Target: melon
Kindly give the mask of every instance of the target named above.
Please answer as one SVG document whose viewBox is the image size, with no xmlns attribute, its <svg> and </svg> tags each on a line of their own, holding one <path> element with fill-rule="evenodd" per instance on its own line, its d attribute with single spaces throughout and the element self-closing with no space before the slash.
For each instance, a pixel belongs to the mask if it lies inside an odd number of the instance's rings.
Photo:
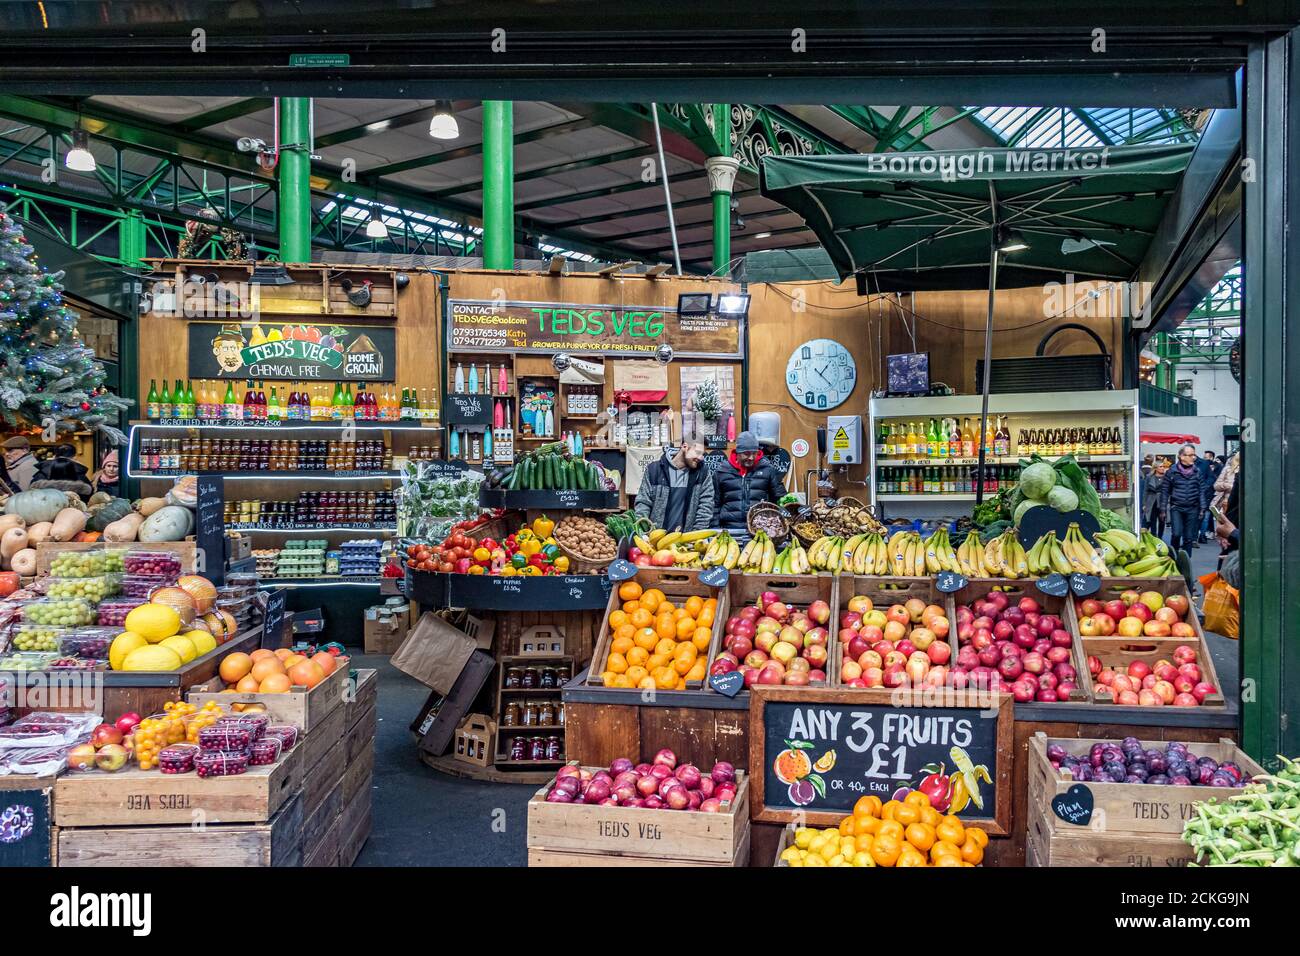
<svg viewBox="0 0 1300 956">
<path fill-rule="evenodd" d="M 178 633 L 181 627 L 181 618 L 175 609 L 167 605 L 150 603 L 137 606 L 128 613 L 124 623 L 128 631 L 141 635 L 151 644 L 157 644 L 166 638 Z"/>
<path fill-rule="evenodd" d="M 175 670 L 181 667 L 182 659 L 173 649 L 157 644 L 152 644 L 132 650 L 124 659 L 122 671 L 145 671 L 150 672 Z"/>
<path fill-rule="evenodd" d="M 216 589 L 211 581 L 200 575 L 182 575 L 178 581 L 178 586 L 189 594 L 193 600 L 197 613 L 204 614 L 211 610 L 214 604 L 217 594 Z"/>
<path fill-rule="evenodd" d="M 169 606 L 177 612 L 182 624 L 187 625 L 194 620 L 196 612 L 194 599 L 188 591 L 176 586 L 169 586 L 154 589 L 150 595 L 150 603 Z"/>
<path fill-rule="evenodd" d="M 124 631 L 115 638 L 109 648 L 109 657 L 111 669 L 116 670 L 122 670 L 124 661 L 127 655 L 138 648 L 148 646 L 148 641 L 140 634 L 129 631 Z"/>
<path fill-rule="evenodd" d="M 178 636 L 186 638 L 193 644 L 199 656 L 205 655 L 215 649 L 218 644 L 211 634 L 204 630 L 190 630 Z"/>
<path fill-rule="evenodd" d="M 197 648 L 190 640 L 182 635 L 178 634 L 161 640 L 158 646 L 170 648 L 177 653 L 183 663 L 188 663 L 198 656 Z"/>
</svg>

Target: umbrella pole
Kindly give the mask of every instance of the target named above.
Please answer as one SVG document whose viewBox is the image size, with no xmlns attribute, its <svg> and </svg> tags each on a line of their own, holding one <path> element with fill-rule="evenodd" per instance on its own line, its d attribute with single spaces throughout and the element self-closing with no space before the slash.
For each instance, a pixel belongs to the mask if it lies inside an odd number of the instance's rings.
<svg viewBox="0 0 1300 956">
<path fill-rule="evenodd" d="M 988 299 L 984 349 L 982 385 L 982 407 L 980 421 L 980 428 L 977 439 L 979 448 L 977 473 L 976 506 L 982 503 L 984 497 L 986 448 L 984 438 L 987 428 L 987 424 L 991 370 L 991 353 L 998 257 L 996 229 L 991 233 L 990 250 L 990 265 Z"/>
</svg>

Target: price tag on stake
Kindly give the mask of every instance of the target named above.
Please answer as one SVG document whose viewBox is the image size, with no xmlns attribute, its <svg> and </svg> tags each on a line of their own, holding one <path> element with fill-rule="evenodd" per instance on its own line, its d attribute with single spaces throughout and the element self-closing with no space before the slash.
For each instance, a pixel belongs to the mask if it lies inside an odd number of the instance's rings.
<svg viewBox="0 0 1300 956">
<path fill-rule="evenodd" d="M 942 571 L 935 576 L 935 587 L 943 593 L 954 593 L 966 587 L 969 582 L 965 576 L 958 572 Z"/>
<path fill-rule="evenodd" d="M 614 582 L 619 582 L 628 580 L 635 577 L 638 569 L 635 565 L 624 559 L 617 559 L 608 566 L 607 573 L 608 579 Z"/>
<path fill-rule="evenodd" d="M 1036 580 L 1036 586 L 1042 593 L 1056 597 L 1064 597 L 1070 590 L 1069 583 L 1063 574 L 1055 573 Z"/>
<path fill-rule="evenodd" d="M 1079 573 L 1072 573 L 1069 578 L 1069 590 L 1079 597 L 1086 597 L 1099 591 L 1101 586 L 1101 580 L 1099 576 Z"/>
<path fill-rule="evenodd" d="M 699 580 L 701 584 L 711 587 L 725 587 L 729 579 L 729 570 L 722 566 L 716 566 L 705 569 L 699 574 Z"/>
</svg>

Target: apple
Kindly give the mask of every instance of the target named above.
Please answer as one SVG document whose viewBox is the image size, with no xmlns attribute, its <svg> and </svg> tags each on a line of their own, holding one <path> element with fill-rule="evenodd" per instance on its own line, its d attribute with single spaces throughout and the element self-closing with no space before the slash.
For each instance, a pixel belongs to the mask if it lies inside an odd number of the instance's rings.
<svg viewBox="0 0 1300 956">
<path fill-rule="evenodd" d="M 1202 677 L 1201 670 L 1197 664 L 1193 663 L 1186 663 L 1181 665 L 1177 668 L 1178 674 L 1189 679 L 1194 683 L 1200 682 Z"/>
<path fill-rule="evenodd" d="M 760 669 L 767 664 L 769 657 L 765 652 L 755 649 L 748 654 L 744 659 L 745 666 L 755 669 Z"/>
<path fill-rule="evenodd" d="M 1057 628 L 1052 633 L 1050 639 L 1051 646 L 1058 647 L 1072 647 L 1073 640 L 1070 634 L 1063 629 Z"/>
<path fill-rule="evenodd" d="M 856 659 L 857 664 L 864 670 L 871 667 L 884 668 L 884 661 L 882 656 L 878 651 L 868 649 Z"/>
<path fill-rule="evenodd" d="M 906 624 L 891 620 L 887 622 L 884 628 L 884 636 L 886 640 L 897 643 L 903 639 L 907 633 L 907 628 Z"/>
<path fill-rule="evenodd" d="M 817 668 L 811 668 L 808 672 L 810 682 L 815 683 L 827 683 L 827 675 L 825 670 Z"/>
<path fill-rule="evenodd" d="M 1118 620 L 1127 614 L 1128 606 L 1121 601 L 1115 600 L 1104 603 L 1101 613 L 1106 613 L 1114 619 Z"/>
<path fill-rule="evenodd" d="M 1155 619 L 1170 625 L 1180 623 L 1180 617 L 1177 612 L 1167 606 L 1159 608 L 1155 613 Z"/>
<path fill-rule="evenodd" d="M 1131 690 L 1125 690 L 1117 693 L 1115 697 L 1115 703 L 1122 705 L 1133 706 L 1139 705 L 1141 701 L 1139 694 Z"/>
<path fill-rule="evenodd" d="M 746 637 L 752 641 L 756 636 L 756 628 L 753 620 L 743 619 L 736 623 L 732 634 L 737 637 Z"/>
<path fill-rule="evenodd" d="M 872 649 L 872 644 L 861 637 L 856 637 L 849 641 L 845 649 L 847 656 L 856 660 L 864 653 Z"/>
<path fill-rule="evenodd" d="M 133 711 L 123 713 L 115 722 L 115 726 L 126 736 L 132 733 L 137 725 L 141 722 L 142 718 L 139 714 Z"/>
<path fill-rule="evenodd" d="M 928 646 L 925 652 L 932 665 L 946 665 L 950 658 L 951 654 L 950 646 L 946 642 L 936 640 Z"/>
<path fill-rule="evenodd" d="M 643 553 L 632 560 L 632 563 L 639 568 L 648 568 L 653 567 L 653 565 L 650 558 Z"/>
<path fill-rule="evenodd" d="M 1172 704 L 1178 693 L 1169 681 L 1158 680 L 1152 688 L 1160 697 L 1164 704 Z"/>
<path fill-rule="evenodd" d="M 1158 682 L 1158 678 L 1153 674 L 1147 674 L 1141 681 L 1141 689 L 1153 689 L 1155 684 Z"/>
<path fill-rule="evenodd" d="M 799 629 L 788 625 L 781 629 L 779 636 L 779 641 L 793 645 L 796 651 L 803 647 L 804 635 Z"/>
<path fill-rule="evenodd" d="M 1034 652 L 1030 652 L 1021 659 L 1021 663 L 1024 671 L 1033 674 L 1039 674 L 1044 672 L 1047 668 L 1047 662 L 1041 654 Z"/>
<path fill-rule="evenodd" d="M 1195 630 L 1192 625 L 1185 622 L 1180 621 L 1171 625 L 1171 636 L 1175 638 L 1184 639 L 1194 638 L 1196 634 Z"/>
<path fill-rule="evenodd" d="M 1199 706 L 1199 702 L 1193 694 L 1189 693 L 1178 693 L 1173 700 L 1173 706 L 1194 707 Z"/>
<path fill-rule="evenodd" d="M 936 641 L 937 637 L 934 631 L 926 627 L 918 627 L 913 629 L 910 638 L 911 642 L 917 650 L 925 651 Z"/>
<path fill-rule="evenodd" d="M 738 665 L 732 660 L 722 659 L 718 659 L 710 666 L 710 675 L 717 675 L 729 673 L 738 669 Z"/>
<path fill-rule="evenodd" d="M 866 687 L 879 687 L 884 686 L 884 671 L 880 668 L 867 668 L 862 671 L 861 680 Z"/>
<path fill-rule="evenodd" d="M 903 664 L 899 663 L 887 667 L 884 672 L 883 677 L 883 686 L 892 688 L 902 686 L 906 684 L 908 677 Z"/>
<path fill-rule="evenodd" d="M 1006 609 L 1001 615 L 1002 619 L 1010 622 L 1013 626 L 1017 626 L 1021 624 L 1025 623 L 1025 614 L 1016 607 Z"/>
<path fill-rule="evenodd" d="M 994 640 L 993 636 L 990 630 L 986 628 L 976 628 L 971 638 L 970 643 L 977 651 L 982 651 L 991 646 Z"/>
<path fill-rule="evenodd" d="M 957 666 L 967 670 L 972 669 L 979 664 L 978 657 L 978 652 L 970 645 L 965 645 L 959 649 L 956 660 Z"/>
<path fill-rule="evenodd" d="M 891 606 L 886 612 L 887 621 L 895 622 L 905 626 L 911 623 L 912 619 L 910 614 L 906 606 L 897 604 Z"/>
<path fill-rule="evenodd" d="M 657 567 L 671 567 L 675 565 L 676 561 L 676 556 L 674 551 L 668 549 L 664 549 L 655 552 L 650 559 L 652 566 Z"/>
<path fill-rule="evenodd" d="M 1003 658 L 998 665 L 998 672 L 1005 680 L 1013 680 L 1019 676 L 1023 672 L 1023 667 L 1018 657 L 1014 656 L 1008 656 Z"/>
<path fill-rule="evenodd" d="M 871 645 L 884 640 L 884 634 L 882 628 L 873 624 L 868 624 L 863 626 L 861 633 L 864 639 Z"/>
<path fill-rule="evenodd" d="M 783 624 L 788 618 L 791 612 L 789 606 L 779 601 L 773 601 L 765 604 L 763 609 L 765 615 L 770 617 Z"/>
<path fill-rule="evenodd" d="M 756 633 L 779 633 L 782 629 L 782 624 L 769 616 L 765 615 L 758 619 L 755 625 Z"/>
<path fill-rule="evenodd" d="M 823 647 L 827 647 L 829 640 L 829 633 L 827 629 L 821 626 L 817 626 L 808 631 L 803 638 L 804 647 L 819 645 Z"/>
<path fill-rule="evenodd" d="M 744 687 L 748 689 L 757 683 L 757 679 L 761 669 L 746 665 L 740 669 L 744 682 Z"/>
<path fill-rule="evenodd" d="M 1130 663 L 1127 669 L 1127 673 L 1129 677 L 1140 681 L 1148 675 L 1152 673 L 1151 667 L 1143 661 L 1138 660 Z"/>
<path fill-rule="evenodd" d="M 907 658 L 903 653 L 897 650 L 893 650 L 886 654 L 883 659 L 883 663 L 886 670 L 892 666 L 900 666 L 906 662 Z"/>
<path fill-rule="evenodd" d="M 791 616 L 789 622 L 788 626 L 796 630 L 802 634 L 805 634 L 816 626 L 815 622 L 805 614 L 799 613 Z"/>
<path fill-rule="evenodd" d="M 1052 646 L 1044 655 L 1047 661 L 1053 665 L 1069 662 L 1071 655 L 1071 648 L 1056 646 Z"/>
<path fill-rule="evenodd" d="M 871 648 L 879 653 L 883 656 L 895 650 L 895 645 L 891 642 L 887 640 L 883 640 L 871 646 Z"/>
<path fill-rule="evenodd" d="M 928 619 L 928 627 L 934 633 L 937 638 L 942 639 L 946 638 L 950 632 L 950 624 L 947 618 L 942 616 L 936 616 Z"/>
<path fill-rule="evenodd" d="M 918 686 L 922 684 L 930 668 L 929 660 L 922 654 L 922 659 L 918 660 L 914 658 L 909 659 L 905 666 L 905 672 L 913 686 Z"/>
<path fill-rule="evenodd" d="M 918 649 L 910 640 L 905 639 L 897 643 L 895 649 L 906 657 L 910 657 L 914 651 Z"/>
<path fill-rule="evenodd" d="M 1172 609 L 1178 615 L 1180 619 L 1185 619 L 1190 608 L 1189 601 L 1186 595 L 1180 594 L 1175 594 L 1165 598 L 1165 607 Z"/>
<path fill-rule="evenodd" d="M 863 678 L 860 677 L 844 682 L 844 686 L 858 688 L 865 688 L 872 685 L 868 685 Z"/>
<path fill-rule="evenodd" d="M 1043 617 L 1042 613 L 1031 611 L 1024 614 L 1024 622 L 1037 630 L 1039 622 Z"/>
<path fill-rule="evenodd" d="M 909 616 L 910 622 L 915 623 L 921 622 L 927 606 L 926 603 L 918 598 L 911 598 L 903 605 Z"/>
<path fill-rule="evenodd" d="M 738 635 L 734 635 L 728 649 L 737 659 L 744 659 L 750 652 L 754 650 L 754 645 L 751 638 Z"/>
<path fill-rule="evenodd" d="M 1170 626 L 1166 622 L 1155 620 L 1149 620 L 1143 626 L 1143 635 L 1150 637 L 1168 637 L 1171 632 Z"/>
<path fill-rule="evenodd" d="M 1086 661 L 1090 675 L 1097 676 L 1102 672 L 1103 668 L 1102 663 L 1098 657 L 1090 655 Z"/>
<path fill-rule="evenodd" d="M 1138 702 L 1140 706 L 1163 706 L 1165 702 L 1160 695 L 1153 690 L 1143 688 L 1138 695 Z"/>
<path fill-rule="evenodd" d="M 1180 664 L 1195 662 L 1197 655 L 1195 650 L 1189 646 L 1185 645 L 1181 645 L 1174 650 L 1173 659 L 1176 664 Z"/>
<path fill-rule="evenodd" d="M 756 649 L 770 655 L 772 649 L 780 639 L 778 633 L 771 631 L 765 631 L 756 635 L 754 641 Z"/>
<path fill-rule="evenodd" d="M 785 675 L 783 682 L 786 686 L 808 686 L 811 682 L 810 672 L 806 670 L 792 670 Z"/>
<path fill-rule="evenodd" d="M 828 603 L 824 600 L 818 599 L 810 604 L 807 613 L 810 618 L 818 625 L 824 625 L 829 622 L 831 611 Z"/>
<path fill-rule="evenodd" d="M 1118 627 L 1118 633 L 1124 637 L 1135 637 L 1140 636 L 1142 632 L 1143 624 L 1138 618 L 1127 616 L 1119 620 Z"/>
<path fill-rule="evenodd" d="M 1143 622 L 1150 620 L 1154 617 L 1154 613 L 1145 604 L 1137 603 L 1128 608 L 1127 614 Z"/>
<path fill-rule="evenodd" d="M 95 727 L 91 735 L 91 744 L 97 749 L 109 745 L 121 745 L 125 735 L 115 724 L 104 723 Z"/>
<path fill-rule="evenodd" d="M 1158 592 L 1154 591 L 1145 591 L 1140 594 L 1138 601 L 1147 606 L 1153 613 L 1164 606 L 1164 596 Z"/>
<path fill-rule="evenodd" d="M 888 619 L 884 612 L 877 608 L 870 611 L 862 616 L 862 621 L 863 625 L 868 625 L 877 627 L 882 629 L 888 621 Z"/>
<path fill-rule="evenodd" d="M 1159 680 L 1173 682 L 1179 675 L 1178 669 L 1166 661 L 1159 661 L 1153 669 L 1153 672 Z"/>
<path fill-rule="evenodd" d="M 1177 693 L 1191 693 L 1197 683 L 1182 675 L 1177 675 L 1171 682 L 1174 688 Z"/>
<path fill-rule="evenodd" d="M 95 758 L 95 764 L 98 769 L 108 772 L 115 772 L 120 770 L 127 764 L 128 751 L 118 743 L 105 743 L 97 752 Z"/>
<path fill-rule="evenodd" d="M 1015 626 L 1009 621 L 1003 619 L 996 622 L 992 632 L 995 639 L 1000 640 L 1008 640 L 1012 638 L 1015 633 Z"/>
<path fill-rule="evenodd" d="M 1191 692 L 1199 703 L 1203 702 L 1206 698 L 1216 693 L 1216 688 L 1207 682 L 1202 681 L 1196 684 Z"/>
<path fill-rule="evenodd" d="M 963 689 L 969 684 L 969 675 L 965 670 L 956 669 L 948 672 L 947 683 L 957 689 Z"/>
<path fill-rule="evenodd" d="M 995 646 L 989 646 L 978 652 L 978 657 L 980 664 L 985 667 L 995 667 L 1001 659 L 1002 655 Z"/>
<path fill-rule="evenodd" d="M 847 607 L 849 611 L 861 615 L 865 614 L 873 609 L 873 602 L 869 597 L 861 595 L 855 595 L 848 600 Z"/>
<path fill-rule="evenodd" d="M 828 658 L 826 647 L 823 645 L 809 645 L 804 648 L 802 652 L 802 659 L 811 665 L 819 668 L 824 666 L 827 662 Z"/>
<path fill-rule="evenodd" d="M 1117 673 L 1108 684 L 1117 694 L 1129 691 L 1136 691 L 1138 684 L 1126 675 Z"/>
<path fill-rule="evenodd" d="M 1081 618 L 1078 623 L 1081 636 L 1091 637 L 1100 636 L 1100 630 L 1096 622 L 1097 619 L 1095 615 Z"/>
<path fill-rule="evenodd" d="M 93 745 L 87 743 L 72 747 L 67 753 L 67 762 L 69 769 L 76 771 L 87 771 L 95 768 L 96 760 L 96 751 Z"/>
<path fill-rule="evenodd" d="M 1033 685 L 1022 681 L 1018 681 L 1012 684 L 1011 692 L 1017 702 L 1029 702 L 1033 700 L 1037 693 L 1037 688 Z"/>
<path fill-rule="evenodd" d="M 1092 616 L 1104 610 L 1102 601 L 1091 598 L 1086 598 L 1080 602 L 1077 609 L 1081 616 Z"/>
<path fill-rule="evenodd" d="M 1026 649 L 1032 648 L 1038 639 L 1036 632 L 1027 624 L 1021 624 L 1016 627 L 1013 639 L 1014 644 L 1019 647 Z"/>
<path fill-rule="evenodd" d="M 783 667 L 776 661 L 769 661 L 761 670 L 757 679 L 757 683 L 765 685 L 777 685 L 782 684 L 786 675 Z"/>
<path fill-rule="evenodd" d="M 1116 619 L 1104 612 L 1093 617 L 1102 636 L 1109 636 L 1115 633 L 1117 625 Z"/>
<path fill-rule="evenodd" d="M 853 660 L 845 660 L 841 666 L 841 680 L 846 682 L 857 678 L 861 676 L 863 672 L 863 667 Z"/>
</svg>

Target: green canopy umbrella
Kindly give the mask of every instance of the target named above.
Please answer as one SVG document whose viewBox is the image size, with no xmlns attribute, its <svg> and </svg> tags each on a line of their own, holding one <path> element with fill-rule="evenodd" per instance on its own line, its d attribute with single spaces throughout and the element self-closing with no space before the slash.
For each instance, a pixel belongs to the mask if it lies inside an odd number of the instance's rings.
<svg viewBox="0 0 1300 956">
<path fill-rule="evenodd" d="M 995 288 L 1034 286 L 1066 278 L 1128 280 L 1136 274 L 1168 201 L 1180 181 L 1194 146 L 1182 144 L 1074 149 L 1004 148 L 802 157 L 766 156 L 761 171 L 761 193 L 798 213 L 820 239 L 840 277 L 856 276 L 859 292 L 988 288 L 981 435 L 986 427 Z M 982 499 L 983 481 L 977 483 L 977 501 Z"/>
</svg>

